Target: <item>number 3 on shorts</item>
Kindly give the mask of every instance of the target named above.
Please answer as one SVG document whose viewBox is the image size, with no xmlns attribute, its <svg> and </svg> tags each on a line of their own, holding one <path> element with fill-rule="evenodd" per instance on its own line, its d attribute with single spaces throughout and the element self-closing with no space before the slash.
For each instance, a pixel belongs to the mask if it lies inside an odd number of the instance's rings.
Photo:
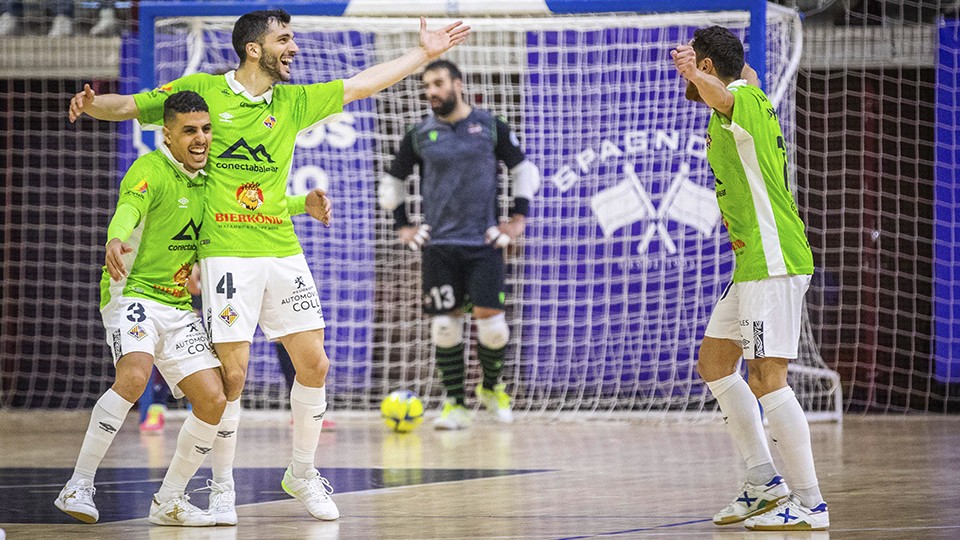
<svg viewBox="0 0 960 540">
<path fill-rule="evenodd" d="M 236 291 L 233 285 L 233 279 L 232 272 L 227 272 L 221 278 L 217 286 L 216 291 L 219 294 L 225 294 L 227 299 L 231 299 Z"/>
</svg>

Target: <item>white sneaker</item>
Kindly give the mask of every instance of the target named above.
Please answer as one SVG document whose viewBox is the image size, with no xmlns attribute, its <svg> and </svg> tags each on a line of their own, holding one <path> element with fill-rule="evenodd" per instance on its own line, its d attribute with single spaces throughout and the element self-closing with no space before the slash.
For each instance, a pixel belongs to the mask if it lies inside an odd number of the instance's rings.
<svg viewBox="0 0 960 540">
<path fill-rule="evenodd" d="M 47 37 L 64 37 L 73 35 L 73 22 L 71 18 L 65 15 L 56 15 L 54 18 L 49 32 Z"/>
<path fill-rule="evenodd" d="M 440 416 L 434 422 L 435 429 L 440 430 L 458 430 L 470 427 L 472 420 L 470 412 L 463 406 L 457 404 L 451 400 L 446 400 Z"/>
<path fill-rule="evenodd" d="M 499 384 L 495 386 L 493 390 L 484 389 L 481 382 L 476 388 L 475 393 L 478 399 L 486 410 L 499 422 L 504 423 L 511 423 L 513 419 L 511 407 L 511 398 L 505 391 L 506 384 Z"/>
<path fill-rule="evenodd" d="M 783 501 L 771 511 L 746 520 L 744 524 L 747 529 L 759 531 L 822 531 L 829 529 L 829 516 L 827 504 L 823 502 L 813 508 L 804 507 L 798 497 L 792 495 Z"/>
<path fill-rule="evenodd" d="M 162 503 L 159 502 L 156 495 L 153 496 L 148 520 L 151 524 L 170 526 L 203 527 L 216 525 L 216 519 L 209 513 L 189 503 L 189 496 L 185 494 Z"/>
<path fill-rule="evenodd" d="M 54 504 L 59 509 L 65 513 L 85 523 L 96 523 L 99 517 L 99 513 L 94 503 L 93 498 L 96 490 L 92 483 L 86 480 L 79 480 L 75 485 L 66 485 L 61 491 Z"/>
<path fill-rule="evenodd" d="M 101 8 L 99 18 L 96 24 L 91 28 L 89 32 L 91 36 L 109 36 L 117 34 L 119 23 L 116 17 L 115 10 L 111 8 Z"/>
<path fill-rule="evenodd" d="M 207 487 L 210 491 L 208 511 L 216 520 L 216 525 L 235 525 L 239 522 L 235 507 L 236 493 L 232 482 L 220 484 L 209 478 L 206 482 Z"/>
<path fill-rule="evenodd" d="M 281 484 L 285 492 L 304 503 L 310 514 L 318 520 L 335 520 L 340 516 L 338 508 L 329 495 L 333 493 L 333 489 L 328 481 L 320 475 L 316 469 L 309 470 L 307 479 L 293 476 L 291 467 L 287 468 Z"/>
<path fill-rule="evenodd" d="M 3 13 L 0 17 L 0 36 L 4 37 L 17 35 L 20 33 L 21 23 L 20 18 L 14 16 L 10 13 Z"/>
<path fill-rule="evenodd" d="M 789 489 L 781 476 L 776 474 L 767 484 L 757 485 L 744 482 L 736 499 L 728 506 L 713 516 L 713 522 L 718 525 L 726 525 L 743 521 L 753 516 L 765 513 L 775 509 L 777 503 L 789 495 Z"/>
</svg>

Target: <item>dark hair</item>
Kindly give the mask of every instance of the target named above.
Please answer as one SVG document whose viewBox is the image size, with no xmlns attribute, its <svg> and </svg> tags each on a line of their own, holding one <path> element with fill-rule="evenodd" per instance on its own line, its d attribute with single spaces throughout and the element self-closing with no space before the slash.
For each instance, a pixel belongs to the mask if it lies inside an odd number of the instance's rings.
<svg viewBox="0 0 960 540">
<path fill-rule="evenodd" d="M 720 78 L 726 80 L 739 79 L 745 63 L 743 43 L 730 30 L 720 25 L 697 29 L 694 34 L 693 48 L 699 61 L 710 57 Z"/>
<path fill-rule="evenodd" d="M 242 16 L 235 23 L 232 34 L 232 43 L 242 65 L 246 58 L 245 47 L 247 43 L 256 42 L 262 46 L 264 37 L 271 21 L 274 21 L 281 25 L 289 25 L 291 18 L 290 14 L 282 9 L 252 11 Z"/>
<path fill-rule="evenodd" d="M 172 121 L 177 114 L 196 112 L 209 112 L 208 106 L 204 99 L 198 94 L 192 91 L 180 91 L 168 97 L 164 103 L 164 123 L 166 124 Z"/>
<path fill-rule="evenodd" d="M 455 63 L 441 59 L 440 60 L 436 60 L 428 64 L 425 68 L 423 73 L 440 69 L 446 69 L 450 76 L 451 80 L 462 80 L 462 73 Z"/>
</svg>

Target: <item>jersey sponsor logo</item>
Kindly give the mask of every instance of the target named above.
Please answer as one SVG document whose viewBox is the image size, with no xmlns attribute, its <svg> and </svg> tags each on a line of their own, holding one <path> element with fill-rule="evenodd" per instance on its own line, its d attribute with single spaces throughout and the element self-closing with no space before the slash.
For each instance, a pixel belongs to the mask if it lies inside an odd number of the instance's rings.
<svg viewBox="0 0 960 540">
<path fill-rule="evenodd" d="M 197 239 L 199 235 L 200 226 L 195 223 L 192 218 L 188 222 L 171 240 L 182 241 L 192 241 Z M 187 248 L 178 247 L 175 249 L 171 246 L 170 250 L 183 250 Z M 195 247 L 191 248 L 195 250 Z"/>
<path fill-rule="evenodd" d="M 216 223 L 250 223 L 260 225 L 279 225 L 284 223 L 283 219 L 278 217 L 261 214 L 247 215 L 228 213 L 216 213 L 214 217 Z M 210 242 L 205 240 L 200 243 L 207 244 Z"/>
<path fill-rule="evenodd" d="M 176 343 L 175 348 L 176 351 L 186 351 L 188 354 L 193 355 L 206 352 L 211 348 L 205 335 L 201 334 L 187 337 L 187 338 Z"/>
<path fill-rule="evenodd" d="M 260 183 L 244 183 L 236 190 L 236 197 L 240 206 L 248 210 L 253 211 L 257 210 L 263 205 L 264 199 L 263 193 L 260 187 Z"/>
<path fill-rule="evenodd" d="M 476 135 L 482 133 L 483 129 L 480 125 L 475 123 L 471 123 L 468 127 L 468 133 L 471 134 Z"/>
<path fill-rule="evenodd" d="M 296 287 L 298 290 L 303 288 L 306 287 L 305 282 L 303 276 L 297 276 L 295 279 L 295 283 Z"/>
<path fill-rule="evenodd" d="M 191 272 L 192 265 L 190 263 L 186 263 L 179 268 L 173 277 L 173 281 L 182 287 L 185 286 L 190 276 Z"/>
<path fill-rule="evenodd" d="M 428 132 L 428 138 L 432 141 L 437 141 L 439 134 L 440 133 L 436 130 L 432 130 Z"/>
<path fill-rule="evenodd" d="M 187 197 L 183 197 L 179 199 L 178 198 L 179 208 L 188 208 L 189 199 L 185 198 Z"/>
<path fill-rule="evenodd" d="M 219 114 L 219 118 L 221 122 L 226 123 L 232 123 L 232 118 L 233 120 L 234 116 L 228 112 L 224 112 Z"/>
<path fill-rule="evenodd" d="M 238 312 L 228 304 L 218 315 L 219 319 L 223 322 L 228 326 L 231 326 L 238 320 L 239 316 Z"/>
<path fill-rule="evenodd" d="M 127 331 L 127 334 L 135 338 L 139 341 L 143 339 L 148 335 L 147 333 L 140 324 L 136 324 Z"/>
<path fill-rule="evenodd" d="M 169 287 L 157 284 L 155 284 L 151 287 L 156 290 L 170 295 L 176 298 L 182 298 L 187 296 L 188 292 L 183 288 L 177 288 Z"/>
<path fill-rule="evenodd" d="M 241 137 L 239 140 L 218 156 L 218 158 L 223 159 L 251 160 L 259 162 L 265 161 L 269 163 L 274 163 L 274 161 L 263 145 L 259 143 L 256 147 L 252 147 Z"/>
<path fill-rule="evenodd" d="M 146 179 L 142 179 L 132 188 L 127 191 L 128 193 L 138 197 L 142 199 L 148 190 L 148 184 Z"/>
<path fill-rule="evenodd" d="M 266 119 L 265 119 L 263 123 L 267 128 L 272 129 L 276 123 L 277 121 L 275 117 L 271 115 Z"/>
<path fill-rule="evenodd" d="M 740 239 L 738 239 L 731 242 L 732 251 L 737 252 L 743 249 L 746 245 L 744 241 Z"/>
<path fill-rule="evenodd" d="M 172 91 L 173 89 L 172 83 L 168 83 L 166 84 L 161 86 L 157 88 L 156 89 L 157 92 L 168 93 Z"/>
</svg>

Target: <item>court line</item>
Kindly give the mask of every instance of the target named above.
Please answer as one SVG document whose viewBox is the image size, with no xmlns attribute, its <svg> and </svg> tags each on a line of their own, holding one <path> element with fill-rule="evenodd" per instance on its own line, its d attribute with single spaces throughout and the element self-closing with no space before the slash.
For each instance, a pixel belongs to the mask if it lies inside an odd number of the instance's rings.
<svg viewBox="0 0 960 540">
<path fill-rule="evenodd" d="M 702 523 L 707 522 L 712 522 L 712 519 L 708 518 L 702 518 L 704 519 L 699 519 L 661 525 L 617 531 L 606 532 L 583 536 L 565 537 L 556 540 L 580 540 L 602 536 L 610 536 L 662 529 Z"/>
</svg>

